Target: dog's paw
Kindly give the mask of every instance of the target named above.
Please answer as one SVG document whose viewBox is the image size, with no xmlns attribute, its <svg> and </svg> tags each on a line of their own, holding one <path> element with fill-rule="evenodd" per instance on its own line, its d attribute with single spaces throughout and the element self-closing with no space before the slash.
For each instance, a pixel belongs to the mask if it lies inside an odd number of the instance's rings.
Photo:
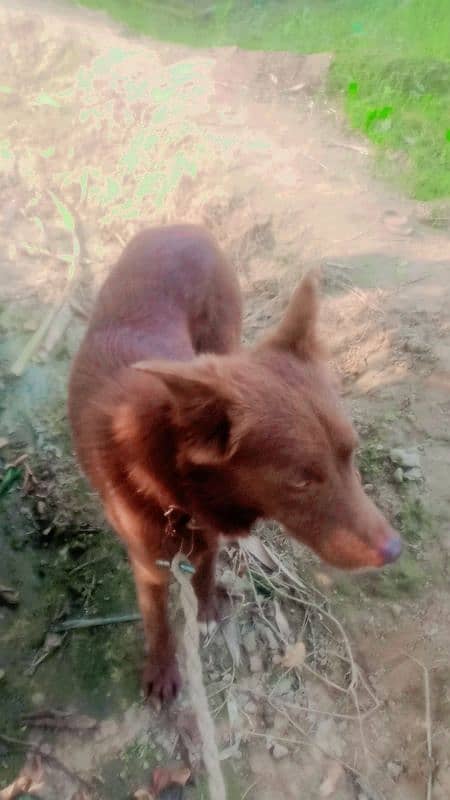
<svg viewBox="0 0 450 800">
<path fill-rule="evenodd" d="M 159 706 L 162 704 L 171 702 L 176 698 L 181 688 L 182 681 L 175 655 L 170 660 L 162 662 L 154 660 L 149 661 L 144 669 L 143 678 L 144 691 L 148 700 Z"/>
<path fill-rule="evenodd" d="M 216 587 L 214 592 L 205 599 L 199 600 L 198 617 L 199 626 L 201 634 L 205 636 L 211 636 L 216 630 L 221 619 L 223 618 L 228 600 L 228 596 L 225 589 L 219 585 Z"/>
</svg>

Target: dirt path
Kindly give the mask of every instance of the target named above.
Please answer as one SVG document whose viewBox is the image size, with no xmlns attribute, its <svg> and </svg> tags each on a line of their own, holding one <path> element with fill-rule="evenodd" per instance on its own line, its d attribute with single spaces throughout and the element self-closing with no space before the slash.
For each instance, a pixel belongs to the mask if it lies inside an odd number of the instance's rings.
<svg viewBox="0 0 450 800">
<path fill-rule="evenodd" d="M 330 57 L 245 53 L 233 48 L 200 52 L 136 39 L 122 33 L 100 15 L 17 4 L 13 10 L 0 6 L 1 55 L 0 292 L 0 378 L 2 386 L 0 464 L 3 468 L 26 449 L 37 478 L 18 505 L 18 495 L 5 495 L 0 541 L 5 557 L 0 567 L 0 584 L 13 582 L 22 595 L 19 608 L 0 607 L 0 696 L 5 689 L 8 726 L 31 706 L 74 706 L 102 722 L 94 733 L 80 737 L 38 733 L 36 739 L 102 796 L 122 798 L 156 762 L 177 751 L 173 719 L 164 727 L 140 705 L 135 683 L 125 691 L 122 659 L 115 656 L 120 634 L 81 640 L 86 648 L 104 647 L 109 654 L 101 684 L 89 684 L 90 666 L 69 678 L 63 663 L 75 664 L 76 634 L 29 678 L 26 689 L 13 678 L 30 660 L 57 605 L 94 611 L 84 585 L 47 597 L 46 573 L 54 556 L 70 573 L 76 558 L 67 532 L 98 519 L 93 498 L 79 495 L 65 427 L 64 402 L 66 371 L 96 287 L 131 235 L 146 224 L 179 220 L 204 222 L 213 230 L 236 265 L 246 297 L 246 336 L 250 341 L 275 320 L 304 267 L 322 265 L 325 285 L 323 328 L 344 379 L 348 400 L 363 438 L 361 457 L 366 481 L 386 510 L 400 521 L 409 543 L 403 566 L 381 577 L 345 579 L 324 572 L 310 556 L 281 547 L 302 574 L 324 589 L 351 636 L 353 651 L 369 688 L 361 703 L 377 697 L 375 711 L 360 724 L 350 704 L 329 683 L 346 677 L 319 618 L 300 617 L 294 603 L 286 606 L 291 639 L 304 638 L 316 676 L 280 672 L 278 651 L 255 664 L 251 631 L 258 609 L 242 610 L 233 629 L 243 652 L 241 665 L 232 661 L 222 639 L 205 651 L 206 674 L 214 697 L 231 798 L 401 800 L 425 798 L 430 774 L 433 800 L 444 800 L 450 793 L 448 748 L 450 609 L 448 586 L 450 471 L 450 326 L 449 231 L 430 226 L 431 211 L 400 196 L 373 178 L 373 160 L 364 143 L 348 135 L 338 110 L 321 93 Z M 21 379 L 11 379 L 9 367 L 67 283 L 74 240 L 80 247 L 72 306 L 59 318 L 57 339 L 45 338 L 48 357 L 33 361 Z M 80 787 L 46 763 L 47 796 L 69 797 Z M 123 598 L 133 598 L 120 552 L 115 563 Z M 92 591 L 109 602 L 107 577 L 96 573 Z M 0 754 L 5 783 L 15 768 L 6 745 Z M 269 685 L 279 705 L 262 709 L 261 693 Z M 136 649 L 134 634 L 127 629 L 119 640 L 124 651 Z M 426 723 L 424 675 L 430 684 L 431 722 Z M 90 542 L 82 557 L 106 557 Z M 66 682 L 56 691 L 53 682 L 58 669 Z M 31 531 L 28 541 L 16 537 L 17 528 Z M 201 786 L 191 796 L 203 797 Z"/>
</svg>

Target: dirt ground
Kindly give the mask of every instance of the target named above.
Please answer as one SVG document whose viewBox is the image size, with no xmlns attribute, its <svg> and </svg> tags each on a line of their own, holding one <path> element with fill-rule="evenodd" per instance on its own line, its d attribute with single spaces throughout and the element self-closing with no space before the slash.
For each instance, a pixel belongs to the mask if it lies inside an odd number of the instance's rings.
<svg viewBox="0 0 450 800">
<path fill-rule="evenodd" d="M 233 597 L 232 612 L 217 635 L 202 648 L 204 672 L 231 800 L 307 800 L 330 797 L 340 800 L 444 800 L 450 796 L 449 717 L 450 597 L 449 593 L 450 419 L 450 235 L 432 208 L 409 201 L 374 178 L 374 160 L 365 143 L 350 135 L 339 110 L 323 92 L 330 56 L 246 53 L 234 48 L 198 51 L 131 37 L 97 14 L 19 1 L 1 5 L 0 270 L 0 787 L 34 768 L 38 795 L 47 798 L 124 798 L 148 784 L 155 765 L 188 762 L 197 780 L 185 790 L 189 798 L 208 797 L 186 695 L 162 718 L 143 704 L 137 680 L 142 641 L 136 624 L 118 624 L 65 632 L 50 630 L 60 620 L 134 612 L 136 603 L 124 553 L 105 526 L 96 501 L 79 476 L 71 454 L 65 410 L 66 375 L 97 287 L 131 235 L 148 224 L 186 220 L 205 223 L 215 234 L 238 270 L 246 300 L 245 339 L 252 342 L 278 316 L 304 268 L 320 265 L 324 281 L 323 331 L 343 378 L 348 404 L 362 438 L 360 461 L 366 487 L 405 534 L 406 552 L 399 565 L 378 575 L 345 577 L 325 569 L 308 553 L 295 548 L 271 525 L 261 535 L 282 562 L 274 563 L 267 551 L 225 552 L 220 572 Z M 15 362 L 49 313 L 47 331 L 22 371 Z"/>
</svg>

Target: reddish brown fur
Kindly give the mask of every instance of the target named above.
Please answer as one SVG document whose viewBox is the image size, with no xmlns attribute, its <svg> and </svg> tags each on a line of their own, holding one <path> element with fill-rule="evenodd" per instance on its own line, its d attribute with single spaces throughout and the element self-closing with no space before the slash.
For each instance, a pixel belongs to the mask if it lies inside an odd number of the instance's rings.
<svg viewBox="0 0 450 800">
<path fill-rule="evenodd" d="M 156 559 L 170 559 L 182 548 L 196 566 L 195 585 L 202 620 L 217 616 L 214 570 L 220 535 L 231 537 L 245 536 L 257 518 L 274 518 L 284 525 L 291 535 L 310 546 L 327 561 L 341 567 L 379 566 L 399 555 L 399 539 L 362 489 L 353 462 L 357 438 L 341 407 L 334 380 L 321 357 L 316 330 L 318 296 L 314 278 L 306 278 L 294 294 L 282 323 L 261 344 L 249 350 L 240 350 L 241 300 L 237 279 L 211 237 L 196 226 L 173 226 L 144 231 L 129 244 L 101 291 L 86 335 L 73 365 L 69 395 L 70 418 L 78 457 L 93 486 L 101 495 L 108 518 L 128 548 L 148 644 L 153 653 L 145 674 L 149 691 L 165 700 L 176 693 L 179 683 L 174 646 L 167 618 L 167 573 L 155 565 Z M 165 513 L 170 506 L 177 508 L 176 536 L 168 536 Z"/>
</svg>

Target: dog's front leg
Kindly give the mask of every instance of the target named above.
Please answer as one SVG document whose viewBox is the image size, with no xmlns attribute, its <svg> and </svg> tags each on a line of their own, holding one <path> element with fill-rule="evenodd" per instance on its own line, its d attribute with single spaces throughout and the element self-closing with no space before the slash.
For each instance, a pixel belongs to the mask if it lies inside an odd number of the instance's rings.
<svg viewBox="0 0 450 800">
<path fill-rule="evenodd" d="M 144 686 L 147 696 L 163 702 L 171 700 L 175 698 L 181 686 L 181 679 L 177 663 L 174 638 L 169 624 L 168 609 L 168 577 L 165 570 L 160 569 L 153 563 L 130 554 L 130 559 L 134 574 L 138 601 L 142 617 L 147 651 L 146 656 L 147 661 L 144 670 Z"/>
</svg>

